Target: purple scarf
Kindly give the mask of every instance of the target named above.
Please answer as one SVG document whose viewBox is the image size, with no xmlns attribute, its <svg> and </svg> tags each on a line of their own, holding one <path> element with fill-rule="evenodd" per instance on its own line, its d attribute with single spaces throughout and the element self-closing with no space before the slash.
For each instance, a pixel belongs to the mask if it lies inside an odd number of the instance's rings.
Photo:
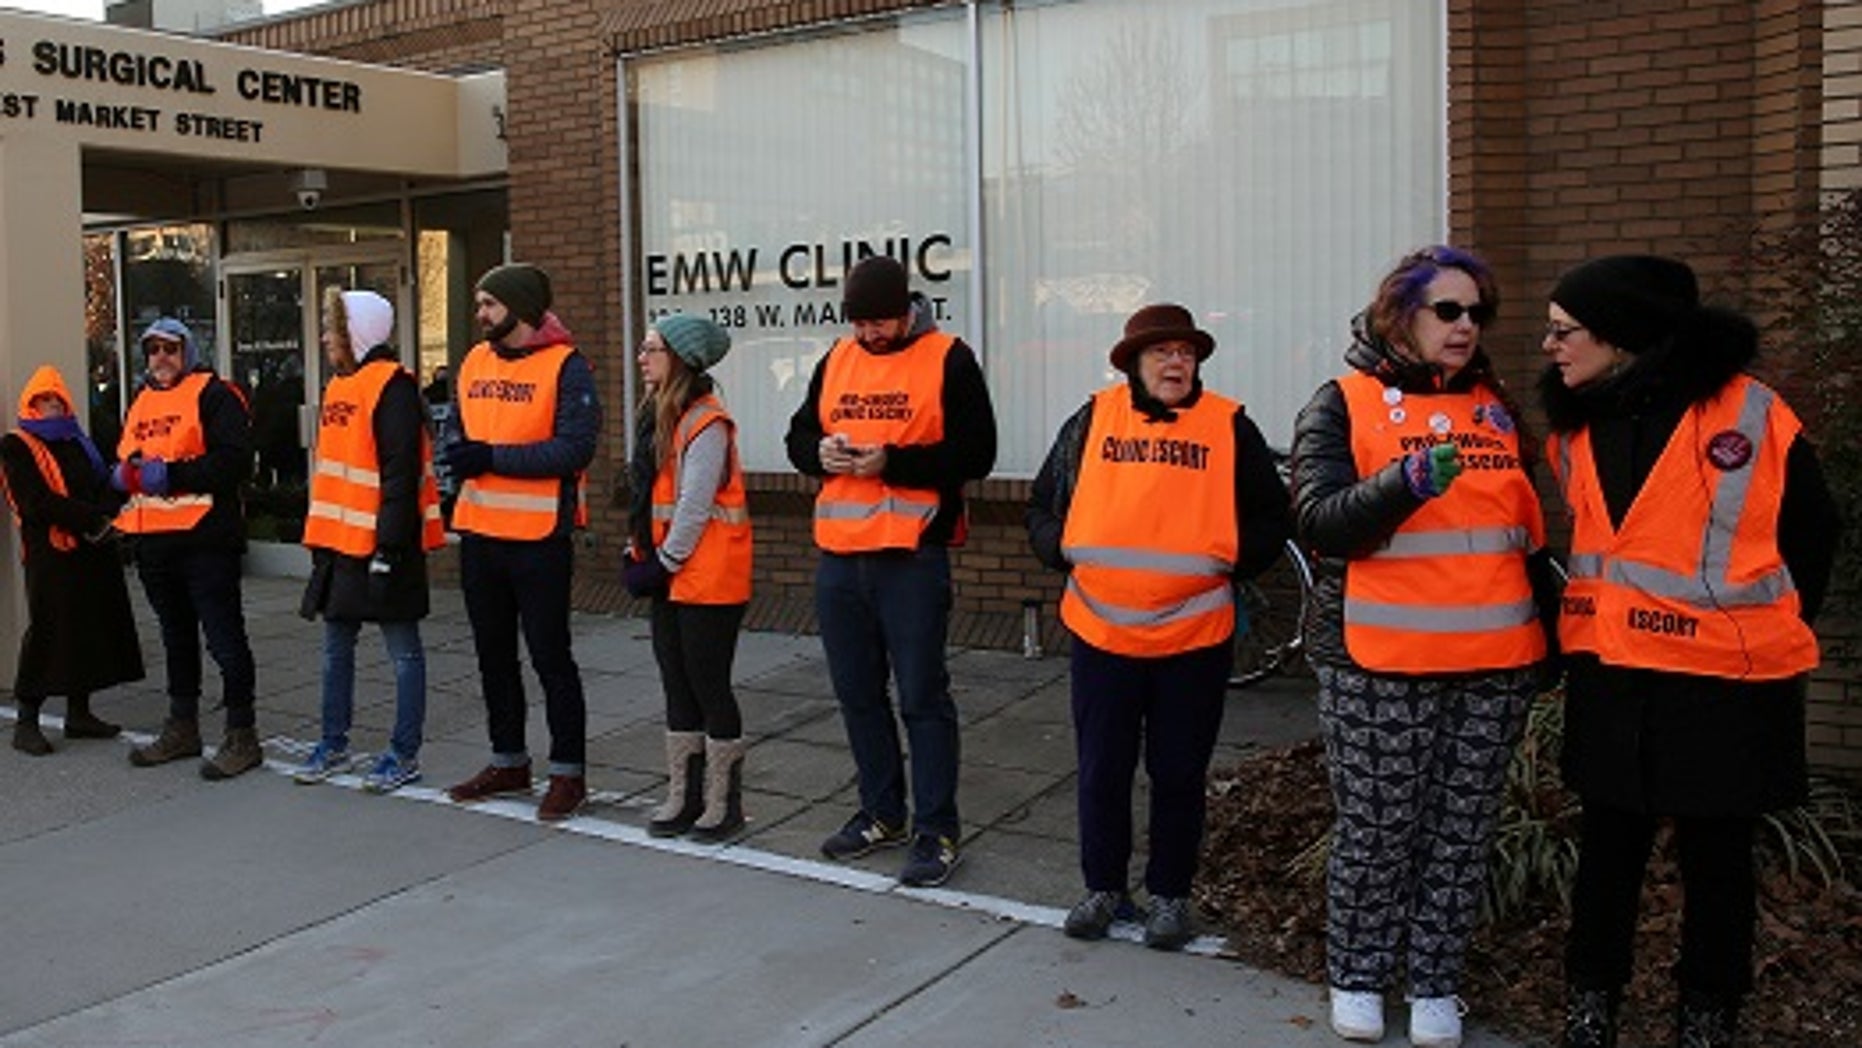
<svg viewBox="0 0 1862 1048">
<path fill-rule="evenodd" d="M 95 445 L 79 426 L 74 416 L 65 416 L 51 419 L 18 419 L 21 429 L 43 441 L 52 442 L 76 440 L 87 455 L 97 476 L 101 477 L 105 475 L 104 463 Z"/>
</svg>

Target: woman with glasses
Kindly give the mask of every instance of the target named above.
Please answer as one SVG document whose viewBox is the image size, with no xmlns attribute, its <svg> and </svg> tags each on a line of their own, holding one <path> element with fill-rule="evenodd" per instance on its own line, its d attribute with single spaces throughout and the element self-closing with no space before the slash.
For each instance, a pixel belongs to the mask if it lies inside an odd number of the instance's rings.
<svg viewBox="0 0 1862 1048">
<path fill-rule="evenodd" d="M 1081 867 L 1087 893 L 1065 918 L 1064 933 L 1077 939 L 1102 939 L 1115 921 L 1139 916 L 1127 892 L 1132 846 L 1132 783 L 1141 756 L 1151 784 L 1144 942 L 1156 949 L 1180 949 L 1193 935 L 1189 896 L 1204 826 L 1206 774 L 1222 718 L 1236 622 L 1232 583 L 1257 575 L 1276 559 L 1289 533 L 1287 495 L 1261 433 L 1239 403 L 1204 390 L 1199 369 L 1216 344 L 1181 305 L 1159 304 L 1142 307 L 1129 318 L 1109 360 L 1124 379 L 1100 391 L 1063 425 L 1033 486 L 1026 517 L 1032 548 L 1042 563 L 1069 574 L 1059 613 L 1071 634 L 1071 703 L 1076 736 Z"/>
<path fill-rule="evenodd" d="M 1411 253 L 1382 280 L 1369 307 L 1355 318 L 1346 374 L 1323 385 L 1296 419 L 1293 468 L 1298 529 L 1313 558 L 1316 591 L 1305 646 L 1319 683 L 1321 726 L 1337 813 L 1329 859 L 1327 960 L 1332 1027 L 1344 1039 L 1375 1042 L 1384 1034 L 1384 991 L 1405 971 L 1412 1045 L 1448 1048 L 1461 1042 L 1460 984 L 1465 950 L 1483 893 L 1487 857 L 1504 781 L 1545 654 L 1551 588 L 1541 512 L 1526 461 L 1518 406 L 1497 378 L 1480 342 L 1499 302 L 1494 278 L 1484 261 L 1465 251 L 1439 245 Z"/>
<path fill-rule="evenodd" d="M 746 749 L 741 712 L 730 681 L 739 631 L 751 592 L 752 531 L 735 439 L 736 425 L 717 395 L 717 384 L 709 372 L 730 350 L 730 334 L 710 320 L 691 314 L 672 314 L 657 320 L 636 355 L 647 396 L 641 401 L 631 470 L 630 543 L 623 563 L 623 581 L 631 596 L 651 599 L 651 635 L 666 701 L 667 800 L 649 816 L 648 832 L 655 837 L 686 835 L 702 843 L 724 842 L 743 828 L 742 765 Z"/>
<path fill-rule="evenodd" d="M 1676 1044 L 1696 1048 L 1732 1045 L 1738 1006 L 1751 987 L 1756 897 L 1752 848 L 1758 817 L 1806 799 L 1805 688 L 1820 653 L 1810 625 L 1824 598 L 1841 525 L 1816 455 L 1797 417 L 1775 392 L 1746 373 L 1758 354 L 1757 330 L 1739 313 L 1701 305 L 1694 272 L 1683 262 L 1654 256 L 1612 256 L 1589 261 L 1565 273 L 1552 292 L 1543 347 L 1550 360 L 1539 387 L 1552 431 L 1547 454 L 1573 516 L 1569 576 L 1559 626 L 1567 673 L 1563 779 L 1583 800 L 1583 824 L 1565 961 L 1568 990 L 1565 1046 L 1613 1046 L 1618 1006 L 1629 978 L 1642 881 L 1658 823 L 1671 818 L 1684 897 Z"/>
</svg>

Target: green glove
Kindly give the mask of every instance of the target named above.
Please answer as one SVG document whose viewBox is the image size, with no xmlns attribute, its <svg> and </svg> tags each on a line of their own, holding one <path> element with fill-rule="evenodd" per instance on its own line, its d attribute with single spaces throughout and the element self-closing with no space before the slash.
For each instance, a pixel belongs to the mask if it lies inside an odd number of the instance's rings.
<svg viewBox="0 0 1862 1048">
<path fill-rule="evenodd" d="M 1444 442 L 1430 447 L 1428 455 L 1428 466 L 1431 487 L 1436 495 L 1444 494 L 1453 481 L 1462 471 L 1457 444 Z"/>
</svg>

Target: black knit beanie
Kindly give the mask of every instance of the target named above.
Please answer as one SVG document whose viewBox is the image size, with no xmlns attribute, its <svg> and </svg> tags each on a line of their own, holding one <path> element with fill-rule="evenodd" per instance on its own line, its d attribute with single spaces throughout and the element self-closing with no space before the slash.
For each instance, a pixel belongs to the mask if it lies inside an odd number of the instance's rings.
<svg viewBox="0 0 1862 1048">
<path fill-rule="evenodd" d="M 513 263 L 492 268 L 479 279 L 477 288 L 503 303 L 515 317 L 534 328 L 541 326 L 544 315 L 552 305 L 551 283 L 548 274 L 538 267 L 525 263 Z"/>
<path fill-rule="evenodd" d="M 846 278 L 843 299 L 843 314 L 846 320 L 883 320 L 903 317 L 911 310 L 907 274 L 900 263 L 888 256 L 876 255 L 862 259 L 850 270 Z"/>
<path fill-rule="evenodd" d="M 1549 298 L 1599 339 L 1631 353 L 1641 352 L 1672 333 L 1699 309 L 1699 293 L 1695 273 L 1683 262 L 1654 255 L 1618 255 L 1594 259 L 1569 270 L 1557 283 Z"/>
</svg>

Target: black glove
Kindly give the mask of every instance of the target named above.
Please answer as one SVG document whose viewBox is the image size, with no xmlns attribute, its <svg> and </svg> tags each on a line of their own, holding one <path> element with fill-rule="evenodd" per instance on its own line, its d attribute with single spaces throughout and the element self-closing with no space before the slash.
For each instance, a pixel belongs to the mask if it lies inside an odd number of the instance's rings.
<svg viewBox="0 0 1862 1048">
<path fill-rule="evenodd" d="M 444 456 L 446 467 L 456 476 L 463 479 L 472 478 L 491 471 L 493 464 L 493 453 L 491 445 L 482 441 L 462 440 L 449 446 Z"/>
<path fill-rule="evenodd" d="M 626 558 L 623 567 L 623 585 L 632 597 L 643 598 L 659 595 L 669 588 L 670 574 L 656 554 L 649 553 L 644 559 Z"/>
<path fill-rule="evenodd" d="M 392 557 L 384 551 L 378 551 L 368 563 L 367 584 L 367 596 L 372 605 L 379 605 L 386 601 L 395 566 Z"/>
</svg>

